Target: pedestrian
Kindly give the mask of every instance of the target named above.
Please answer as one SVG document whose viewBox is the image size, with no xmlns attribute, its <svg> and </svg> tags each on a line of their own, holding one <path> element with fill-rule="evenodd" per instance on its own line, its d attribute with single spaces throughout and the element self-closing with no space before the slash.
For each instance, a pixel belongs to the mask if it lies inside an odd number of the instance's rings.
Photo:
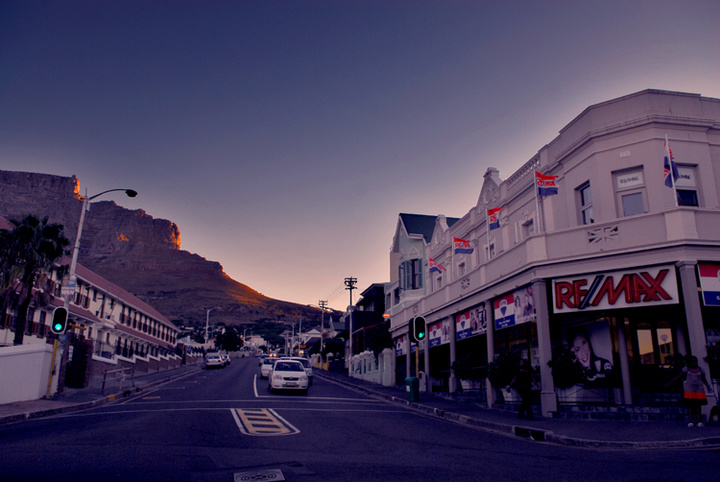
<svg viewBox="0 0 720 482">
<path fill-rule="evenodd" d="M 533 414 L 530 402 L 533 378 L 533 370 L 529 360 L 522 360 L 517 372 L 507 388 L 515 388 L 518 392 L 521 398 L 521 402 L 518 415 L 521 418 L 533 419 Z"/>
<path fill-rule="evenodd" d="M 684 402 L 687 407 L 689 420 L 688 427 L 705 427 L 701 420 L 701 407 L 708 403 L 705 391 L 703 386 L 707 387 L 708 393 L 712 393 L 712 387 L 708 382 L 704 372 L 698 365 L 698 358 L 690 355 L 687 359 L 687 364 L 678 375 L 671 380 L 666 386 L 681 378 L 683 379 L 684 392 L 683 397 Z"/>
</svg>

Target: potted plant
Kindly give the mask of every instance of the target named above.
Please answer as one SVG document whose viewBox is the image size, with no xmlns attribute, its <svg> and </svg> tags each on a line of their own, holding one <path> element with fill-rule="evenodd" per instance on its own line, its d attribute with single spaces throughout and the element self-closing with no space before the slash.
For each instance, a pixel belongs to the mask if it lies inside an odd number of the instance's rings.
<svg viewBox="0 0 720 482">
<path fill-rule="evenodd" d="M 483 380 L 487 378 L 487 367 L 483 366 L 476 366 L 483 362 L 468 356 L 453 362 L 450 367 L 456 378 L 460 381 L 460 385 L 463 390 L 478 390 L 483 388 Z"/>
<path fill-rule="evenodd" d="M 720 379 L 720 343 L 712 343 L 706 346 L 707 351 L 707 355 L 704 359 L 708 364 L 710 372 L 710 377 L 716 380 Z"/>
<path fill-rule="evenodd" d="M 582 382 L 584 378 L 584 371 L 582 365 L 578 363 L 575 354 L 570 346 L 563 345 L 553 348 L 552 353 L 552 357 L 548 364 L 551 369 L 554 385 L 558 394 L 558 398 L 569 399 L 569 388 Z"/>
<path fill-rule="evenodd" d="M 490 362 L 488 369 L 488 377 L 492 385 L 501 392 L 505 402 L 519 400 L 519 396 L 514 389 L 507 392 L 502 392 L 502 389 L 508 386 L 512 381 L 520 366 L 521 358 L 517 352 L 507 351 L 496 354 L 492 362 Z"/>
</svg>

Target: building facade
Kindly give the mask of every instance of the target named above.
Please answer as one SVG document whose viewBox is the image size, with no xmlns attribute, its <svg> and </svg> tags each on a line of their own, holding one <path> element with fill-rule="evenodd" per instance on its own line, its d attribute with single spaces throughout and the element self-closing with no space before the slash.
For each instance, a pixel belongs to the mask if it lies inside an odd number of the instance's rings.
<svg viewBox="0 0 720 482">
<path fill-rule="evenodd" d="M 83 386 L 91 376 L 122 367 L 131 367 L 138 373 L 162 370 L 179 366 L 188 359 L 185 353 L 177 353 L 177 327 L 158 311 L 133 295 L 79 264 L 76 271 L 77 282 L 73 293 L 69 295 L 68 337 L 69 347 L 66 383 L 70 386 Z M 50 275 L 53 292 L 51 302 L 48 306 L 31 305 L 25 330 L 24 344 L 49 342 L 58 337 L 50 329 L 54 308 L 65 305 L 61 280 L 54 270 Z M 0 346 L 12 345 L 15 326 L 15 313 L 5 312 L 0 325 Z M 203 356 L 193 354 L 191 362 L 201 361 Z"/>
<path fill-rule="evenodd" d="M 427 320 L 428 347 L 421 347 L 420 367 L 437 384 L 453 392 L 461 385 L 454 369 L 461 360 L 470 366 L 485 367 L 499 354 L 513 352 L 532 362 L 541 380 L 540 401 L 543 414 L 548 415 L 566 395 L 578 401 L 618 404 L 651 403 L 668 390 L 665 385 L 677 372 L 677 360 L 683 355 L 696 355 L 707 373 L 706 346 L 717 341 L 720 328 L 720 199 L 720 100 L 693 94 L 647 90 L 588 107 L 522 167 L 503 181 L 497 168 L 487 169 L 477 203 L 460 219 L 438 216 L 400 215 L 391 252 L 391 281 L 385 289 L 398 362 L 410 374 L 414 350 L 407 338 L 408 322 L 418 315 Z M 570 348 L 583 368 L 583 380 L 573 385 L 571 395 L 556 388 L 550 366 L 554 349 Z M 494 405 L 502 393 L 486 381 L 487 404 Z M 664 170 L 666 153 L 674 161 Z"/>
</svg>

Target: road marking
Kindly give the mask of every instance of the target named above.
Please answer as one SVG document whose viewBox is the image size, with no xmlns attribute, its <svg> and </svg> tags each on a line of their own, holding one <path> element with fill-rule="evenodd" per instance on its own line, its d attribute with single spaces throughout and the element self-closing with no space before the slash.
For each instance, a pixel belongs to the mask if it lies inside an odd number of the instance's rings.
<svg viewBox="0 0 720 482">
<path fill-rule="evenodd" d="M 244 434 L 254 436 L 272 436 L 291 435 L 301 433 L 298 429 L 280 416 L 273 409 L 232 409 L 231 412 L 240 430 Z"/>
</svg>

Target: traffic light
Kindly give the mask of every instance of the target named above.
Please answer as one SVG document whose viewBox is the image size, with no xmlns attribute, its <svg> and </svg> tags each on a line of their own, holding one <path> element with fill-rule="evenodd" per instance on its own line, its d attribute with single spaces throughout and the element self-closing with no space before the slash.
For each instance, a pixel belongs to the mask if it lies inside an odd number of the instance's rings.
<svg viewBox="0 0 720 482">
<path fill-rule="evenodd" d="M 418 343 L 426 338 L 426 322 L 424 317 L 419 316 L 411 320 L 409 328 L 409 335 L 410 341 L 414 343 Z"/>
<path fill-rule="evenodd" d="M 54 311 L 51 326 L 52 333 L 61 334 L 65 332 L 67 328 L 68 316 L 68 312 L 66 308 L 62 307 L 56 307 Z"/>
<path fill-rule="evenodd" d="M 419 316 L 414 318 L 413 322 L 414 326 L 414 332 L 415 338 L 418 342 L 423 341 L 426 337 L 426 322 L 424 317 Z"/>
</svg>

